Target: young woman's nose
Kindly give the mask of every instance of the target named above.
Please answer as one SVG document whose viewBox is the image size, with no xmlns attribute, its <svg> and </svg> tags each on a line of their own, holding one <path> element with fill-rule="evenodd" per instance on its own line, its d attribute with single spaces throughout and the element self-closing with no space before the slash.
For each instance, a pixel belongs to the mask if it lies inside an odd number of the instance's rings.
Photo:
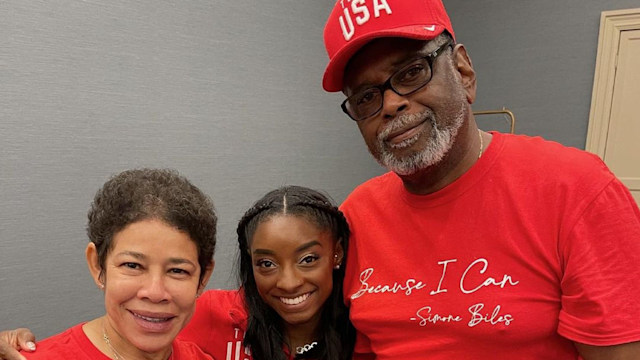
<svg viewBox="0 0 640 360">
<path fill-rule="evenodd" d="M 284 291 L 291 292 L 295 290 L 303 284 L 303 280 L 296 268 L 292 266 L 286 266 L 282 268 L 282 269 L 278 277 L 276 286 L 280 289 Z"/>
</svg>

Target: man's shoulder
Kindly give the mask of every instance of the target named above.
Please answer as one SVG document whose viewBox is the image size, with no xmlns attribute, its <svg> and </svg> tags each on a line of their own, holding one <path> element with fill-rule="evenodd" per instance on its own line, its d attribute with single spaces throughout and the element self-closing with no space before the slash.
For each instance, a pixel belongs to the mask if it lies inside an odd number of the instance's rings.
<svg viewBox="0 0 640 360">
<path fill-rule="evenodd" d="M 547 140 L 538 136 L 533 137 L 525 135 L 498 134 L 498 136 L 504 137 L 504 147 L 501 158 L 508 161 L 507 166 L 521 167 L 533 170 L 537 167 L 551 171 L 557 171 L 561 173 L 575 173 L 579 174 L 592 172 L 593 170 L 609 173 L 609 170 L 602 160 L 596 155 L 574 147 L 567 146 L 551 140 Z"/>
<path fill-rule="evenodd" d="M 388 172 L 370 179 L 359 185 L 350 193 L 340 207 L 348 207 L 353 203 L 361 203 L 364 201 L 370 201 L 378 197 L 385 196 L 391 191 L 395 191 L 398 186 L 402 187 L 402 182 L 398 175 L 392 172 Z"/>
</svg>

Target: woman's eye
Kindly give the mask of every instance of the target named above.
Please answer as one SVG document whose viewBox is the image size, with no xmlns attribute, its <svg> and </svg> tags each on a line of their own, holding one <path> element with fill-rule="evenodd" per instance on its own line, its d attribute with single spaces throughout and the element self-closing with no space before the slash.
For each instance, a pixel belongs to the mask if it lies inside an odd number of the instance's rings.
<svg viewBox="0 0 640 360">
<path fill-rule="evenodd" d="M 259 267 L 266 268 L 271 268 L 275 267 L 275 265 L 272 261 L 268 260 L 260 260 L 255 264 Z"/>
<path fill-rule="evenodd" d="M 318 260 L 319 257 L 316 255 L 308 255 L 304 257 L 303 257 L 300 262 L 302 264 L 311 264 Z"/>
<path fill-rule="evenodd" d="M 141 267 L 141 265 L 137 263 L 130 262 L 126 262 L 122 264 L 121 265 L 121 266 L 129 269 L 140 269 Z"/>
<path fill-rule="evenodd" d="M 183 269 L 177 268 L 173 268 L 168 271 L 173 274 L 176 274 L 183 275 L 181 274 L 188 275 L 190 274 L 189 271 Z"/>
</svg>

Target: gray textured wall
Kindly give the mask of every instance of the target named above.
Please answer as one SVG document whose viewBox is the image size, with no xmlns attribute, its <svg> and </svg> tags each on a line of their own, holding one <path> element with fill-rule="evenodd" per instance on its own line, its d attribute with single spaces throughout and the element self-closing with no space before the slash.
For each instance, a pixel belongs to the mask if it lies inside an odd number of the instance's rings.
<svg viewBox="0 0 640 360">
<path fill-rule="evenodd" d="M 29 326 L 40 338 L 103 313 L 101 294 L 92 284 L 84 260 L 86 210 L 96 190 L 112 174 L 131 167 L 175 167 L 213 197 L 220 220 L 216 267 L 210 287 L 233 287 L 232 264 L 235 257 L 235 224 L 245 210 L 267 190 L 285 184 L 301 184 L 325 190 L 340 202 L 358 183 L 382 171 L 369 156 L 355 127 L 339 110 L 339 95 L 324 94 L 320 84 L 326 60 L 322 39 L 323 24 L 330 10 L 330 1 L 304 0 L 258 1 L 254 0 L 159 1 L 155 0 L 60 0 L 54 1 L 0 0 L 0 329 Z"/>
<path fill-rule="evenodd" d="M 264 192 L 279 185 L 297 183 L 326 190 L 339 202 L 358 183 L 381 172 L 366 152 L 356 128 L 339 111 L 340 94 L 323 94 L 320 82 L 326 59 L 320 35 L 333 0 L 230 1 L 8 0 L 0 1 L 0 329 L 30 326 L 40 338 L 102 313 L 101 294 L 90 281 L 83 257 L 86 210 L 96 189 L 114 172 L 141 166 L 177 168 L 213 197 L 221 219 L 217 264 L 210 287 L 233 287 L 232 264 L 235 253 L 234 227 L 242 212 Z M 638 7 L 638 0 L 509 1 L 505 0 L 468 1 L 446 0 L 459 41 L 467 44 L 479 76 L 479 97 L 475 109 L 510 107 L 518 118 L 518 132 L 541 135 L 572 146 L 583 147 L 587 128 L 600 10 Z"/>
</svg>

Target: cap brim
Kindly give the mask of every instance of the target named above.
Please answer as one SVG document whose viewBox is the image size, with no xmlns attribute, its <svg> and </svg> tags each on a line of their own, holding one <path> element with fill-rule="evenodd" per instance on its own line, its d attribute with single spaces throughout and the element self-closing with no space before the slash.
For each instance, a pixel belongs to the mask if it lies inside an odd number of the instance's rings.
<svg viewBox="0 0 640 360">
<path fill-rule="evenodd" d="M 335 92 L 342 91 L 343 87 L 343 80 L 345 67 L 351 58 L 365 45 L 369 42 L 377 38 L 392 37 L 398 37 L 415 39 L 420 40 L 430 40 L 436 37 L 445 30 L 445 26 L 441 25 L 411 25 L 392 29 L 388 29 L 372 32 L 362 36 L 354 40 L 337 52 L 331 59 L 325 70 L 323 78 L 323 88 L 329 92 Z"/>
</svg>

